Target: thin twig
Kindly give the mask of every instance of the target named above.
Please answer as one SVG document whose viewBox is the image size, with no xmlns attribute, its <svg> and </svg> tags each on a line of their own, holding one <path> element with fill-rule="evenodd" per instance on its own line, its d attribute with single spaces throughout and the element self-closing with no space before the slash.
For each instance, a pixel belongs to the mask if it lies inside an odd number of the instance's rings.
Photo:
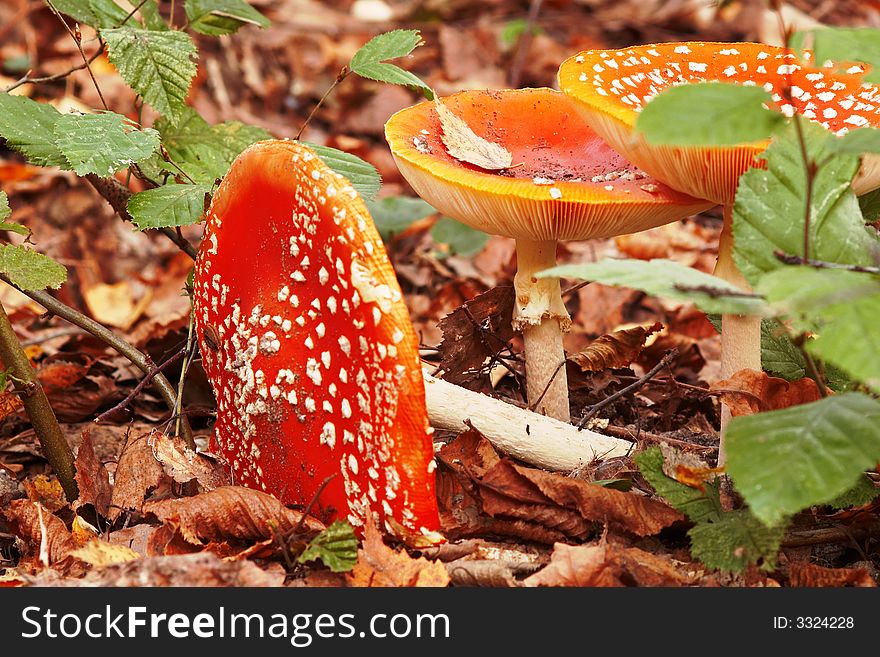
<svg viewBox="0 0 880 657">
<path fill-rule="evenodd" d="M 190 311 L 189 316 L 187 339 L 183 352 L 185 356 L 184 362 L 182 366 L 177 391 L 177 401 L 175 409 L 176 418 L 175 433 L 179 433 L 182 409 L 182 403 L 185 380 L 190 366 L 194 348 L 193 335 L 193 327 L 194 313 Z"/>
<path fill-rule="evenodd" d="M 96 77 L 90 67 L 90 63 L 88 58 L 84 51 L 82 44 L 82 36 L 77 25 L 76 31 L 70 28 L 63 16 L 50 0 L 47 4 L 53 14 L 57 17 L 76 44 L 91 79 L 101 102 L 105 110 L 109 111 L 109 107 L 98 84 Z"/>
<path fill-rule="evenodd" d="M 821 397 L 827 397 L 829 393 L 823 379 L 815 362 L 809 352 L 804 348 L 802 340 L 795 339 L 788 327 L 782 321 L 777 318 L 776 322 L 786 335 L 790 341 L 799 351 L 804 359 L 806 368 L 806 373 L 816 384 Z"/>
<path fill-rule="evenodd" d="M 104 52 L 106 45 L 103 41 L 100 41 L 98 50 L 87 59 L 84 63 L 71 67 L 63 72 L 47 76 L 32 78 L 30 77 L 30 70 L 26 75 L 15 82 L 0 90 L 0 93 L 7 93 L 26 84 L 36 84 L 60 80 L 67 77 L 76 71 L 84 69 L 88 67 Z"/>
<path fill-rule="evenodd" d="M 666 352 L 660 361 L 649 371 L 637 381 L 609 396 L 597 403 L 584 409 L 584 413 L 577 425 L 578 430 L 582 430 L 586 425 L 600 410 L 621 397 L 641 387 L 662 369 L 671 364 L 674 359 L 678 356 L 678 348 L 672 348 Z"/>
<path fill-rule="evenodd" d="M 305 522 L 306 517 L 309 515 L 326 487 L 337 475 L 335 473 L 326 477 L 322 482 L 311 499 L 302 512 L 301 518 L 291 532 L 289 536 L 294 536 L 298 534 Z"/>
<path fill-rule="evenodd" d="M 301 136 L 321 106 L 338 85 L 349 75 L 350 71 L 347 66 L 343 66 L 333 83 L 327 90 L 309 114 L 303 124 L 300 128 L 294 139 L 299 140 Z"/>
<path fill-rule="evenodd" d="M 155 377 L 180 358 L 184 354 L 184 350 L 180 350 L 167 359 L 161 364 L 153 368 L 142 378 L 131 392 L 120 402 L 97 417 L 94 421 L 99 424 L 113 414 L 126 408 Z"/>
<path fill-rule="evenodd" d="M 529 11 L 527 16 L 526 25 L 518 41 L 516 54 L 510 72 L 508 80 L 508 85 L 512 88 L 517 88 L 520 84 L 522 72 L 527 54 L 533 38 L 534 32 L 534 27 L 541 9 L 542 0 L 531 0 Z"/>
<path fill-rule="evenodd" d="M 880 275 L 880 267 L 872 266 L 865 266 L 844 264 L 804 258 L 802 256 L 787 254 L 779 250 L 775 250 L 774 255 L 779 261 L 789 265 L 805 265 L 819 269 L 832 269 L 871 274 L 876 275 Z"/>
</svg>

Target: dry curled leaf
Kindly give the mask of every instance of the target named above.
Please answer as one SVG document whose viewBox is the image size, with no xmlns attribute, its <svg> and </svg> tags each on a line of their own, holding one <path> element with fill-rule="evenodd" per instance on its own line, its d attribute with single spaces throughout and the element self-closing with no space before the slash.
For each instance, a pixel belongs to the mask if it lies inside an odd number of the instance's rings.
<svg viewBox="0 0 880 657">
<path fill-rule="evenodd" d="M 216 459 L 208 455 L 196 452 L 190 449 L 180 437 L 176 436 L 170 437 L 164 434 L 156 432 L 151 435 L 147 441 L 155 458 L 162 466 L 166 474 L 179 483 L 187 483 L 195 479 L 204 491 L 209 491 L 221 486 L 229 485 L 229 479 L 222 464 Z"/>
<path fill-rule="evenodd" d="M 487 170 L 498 170 L 510 167 L 512 163 L 512 154 L 499 144 L 491 142 L 477 135 L 464 120 L 457 116 L 442 103 L 439 98 L 435 97 L 435 107 L 443 130 L 441 138 L 450 155 L 459 160 Z"/>
<path fill-rule="evenodd" d="M 431 561 L 423 557 L 414 560 L 405 550 L 396 551 L 385 545 L 381 534 L 369 518 L 365 526 L 362 546 L 358 551 L 358 559 L 348 578 L 349 585 L 357 587 L 446 587 L 450 580 L 445 567 L 441 562 Z"/>
<path fill-rule="evenodd" d="M 25 493 L 32 502 L 38 502 L 51 513 L 67 507 L 68 503 L 63 489 L 58 479 L 41 474 L 25 480 L 22 483 Z"/>
<path fill-rule="evenodd" d="M 29 500 L 20 499 L 11 501 L 4 513 L 11 526 L 13 533 L 33 547 L 36 563 L 45 567 L 65 564 L 78 545 L 62 520 L 53 514 L 39 502 L 33 502 Z"/>
<path fill-rule="evenodd" d="M 667 443 L 662 441 L 660 448 L 663 458 L 662 470 L 665 475 L 687 486 L 700 490 L 704 490 L 704 484 L 714 481 L 717 473 L 722 472 L 724 468 L 712 468 L 704 461 L 692 453 L 676 450 Z"/>
<path fill-rule="evenodd" d="M 155 458 L 147 442 L 148 433 L 129 438 L 122 451 L 116 468 L 109 516 L 112 522 L 123 512 L 128 510 L 141 511 L 145 499 L 150 492 L 168 481 L 161 465 Z"/>
<path fill-rule="evenodd" d="M 92 504 L 101 516 L 107 517 L 112 496 L 112 488 L 110 483 L 109 474 L 104 464 L 96 457 L 90 431 L 87 427 L 82 433 L 82 441 L 78 451 L 75 463 L 76 474 L 75 478 L 79 488 L 79 504 Z"/>
<path fill-rule="evenodd" d="M 625 367 L 631 364 L 637 358 L 649 336 L 662 329 L 662 324 L 658 322 L 648 326 L 640 326 L 616 331 L 612 333 L 603 335 L 596 339 L 584 350 L 568 357 L 574 362 L 585 372 L 590 371 L 600 371 Z"/>
<path fill-rule="evenodd" d="M 301 512 L 289 509 L 274 497 L 265 493 L 238 486 L 224 486 L 192 497 L 148 502 L 144 506 L 145 513 L 151 513 L 160 520 L 176 527 L 187 541 L 194 545 L 203 545 L 208 542 L 235 539 L 249 541 L 257 541 L 274 538 L 279 533 L 286 535 L 298 527 L 303 534 L 312 534 L 324 530 L 324 524 L 309 516 L 304 517 Z"/>
<path fill-rule="evenodd" d="M 94 538 L 83 546 L 71 552 L 71 555 L 95 567 L 100 568 L 115 564 L 128 562 L 142 557 L 139 553 L 123 545 L 113 544 Z"/>
<path fill-rule="evenodd" d="M 759 412 L 782 409 L 819 400 L 821 396 L 815 381 L 809 378 L 804 378 L 794 381 L 789 381 L 750 369 L 743 369 L 733 374 L 731 378 L 714 383 L 710 389 L 719 393 L 722 400 L 730 409 L 733 416 L 749 415 Z"/>
<path fill-rule="evenodd" d="M 572 546 L 564 544 L 556 544 L 549 564 L 543 569 L 525 580 L 525 586 L 568 586 L 619 587 L 626 586 L 659 587 L 685 586 L 691 583 L 691 578 L 678 572 L 669 559 L 636 548 L 617 545 L 600 541 L 591 545 Z"/>
<path fill-rule="evenodd" d="M 793 563 L 790 567 L 790 587 L 842 587 L 846 586 L 859 587 L 877 587 L 877 583 L 865 569 L 859 568 L 828 568 L 813 564 L 805 563 Z"/>
</svg>

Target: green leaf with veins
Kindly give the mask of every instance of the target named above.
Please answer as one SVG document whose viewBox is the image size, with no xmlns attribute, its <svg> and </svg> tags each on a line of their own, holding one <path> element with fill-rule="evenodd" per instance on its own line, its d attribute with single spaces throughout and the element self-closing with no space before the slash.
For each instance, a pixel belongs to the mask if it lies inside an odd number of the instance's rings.
<svg viewBox="0 0 880 657">
<path fill-rule="evenodd" d="M 62 115 L 53 107 L 45 103 L 40 103 L 22 96 L 15 96 L 5 93 L 0 93 L 0 137 L 5 138 L 7 146 L 25 155 L 30 163 L 39 166 L 55 166 L 68 167 L 67 161 L 56 145 L 53 137 L 55 124 Z"/>
<path fill-rule="evenodd" d="M 809 403 L 780 410 L 733 418 L 726 430 L 727 471 L 754 514 L 764 523 L 771 526 L 811 505 L 828 503 L 854 486 L 863 472 L 880 462 L 880 402 L 866 395 L 858 393 L 844 393 Z"/>
<path fill-rule="evenodd" d="M 6 221 L 11 215 L 11 209 L 9 206 L 7 194 L 0 190 L 0 231 L 8 231 L 27 236 L 31 233 L 30 229 L 20 224 Z"/>
<path fill-rule="evenodd" d="M 775 255 L 775 251 L 795 255 L 803 255 L 804 215 L 807 182 L 799 143 L 795 128 L 791 126 L 779 135 L 760 157 L 767 161 L 767 169 L 751 168 L 740 178 L 733 215 L 734 249 L 735 262 L 751 284 L 756 285 L 763 274 L 785 266 Z M 833 155 L 829 153 L 828 132 L 816 123 L 801 121 L 808 155 L 814 161 L 823 163 L 813 180 L 810 225 L 810 257 L 817 260 L 858 265 L 873 265 L 872 254 L 880 243 L 865 227 L 851 183 L 859 167 L 859 158 L 851 155 Z"/>
<path fill-rule="evenodd" d="M 358 541 L 350 524 L 341 520 L 337 520 L 315 537 L 297 559 L 298 563 L 304 563 L 315 560 L 320 560 L 333 572 L 349 572 L 354 566 L 357 560 Z"/>
<path fill-rule="evenodd" d="M 740 572 L 753 563 L 760 563 L 762 570 L 772 570 L 784 535 L 787 523 L 782 522 L 770 527 L 766 526 L 746 509 L 741 509 L 724 513 L 718 521 L 698 524 L 688 531 L 692 555 L 710 568 L 733 572 Z"/>
<path fill-rule="evenodd" d="M 723 513 L 719 495 L 719 485 L 717 481 L 706 484 L 704 490 L 700 490 L 681 483 L 665 474 L 663 470 L 663 456 L 659 447 L 652 447 L 635 456 L 635 461 L 641 473 L 659 496 L 676 509 L 687 515 L 690 520 L 696 523 L 720 520 Z"/>
<path fill-rule="evenodd" d="M 67 280 L 67 271 L 65 267 L 48 257 L 22 245 L 2 244 L 0 248 L 0 272 L 6 275 L 16 285 L 25 290 L 41 290 L 47 288 L 57 288 Z"/>
<path fill-rule="evenodd" d="M 119 26 L 128 16 L 128 12 L 112 0 L 50 0 L 49 4 L 53 5 L 58 11 L 72 17 L 78 22 L 97 28 L 110 28 Z"/>
<path fill-rule="evenodd" d="M 417 30 L 394 30 L 376 36 L 358 50 L 351 59 L 349 66 L 351 71 L 363 77 L 381 82 L 406 86 L 419 91 L 428 99 L 432 100 L 434 95 L 430 87 L 414 74 L 386 61 L 406 56 L 422 43 L 421 36 Z"/>
<path fill-rule="evenodd" d="M 81 177 L 91 173 L 105 177 L 147 158 L 159 148 L 159 134 L 152 129 L 137 130 L 125 116 L 109 113 L 81 115 L 69 114 L 60 116 L 54 125 L 54 139 L 57 147 L 68 161 L 68 165 Z"/>
<path fill-rule="evenodd" d="M 272 22 L 249 4 L 241 0 L 186 0 L 184 7 L 192 29 L 203 34 L 213 36 L 221 36 L 231 34 L 248 24 L 263 28 L 268 27 Z"/>
<path fill-rule="evenodd" d="M 861 476 L 855 486 L 828 503 L 828 505 L 835 509 L 843 509 L 853 507 L 859 507 L 870 503 L 880 495 L 880 489 L 866 476 Z"/>
<path fill-rule="evenodd" d="M 205 198 L 211 191 L 211 186 L 200 184 L 178 184 L 170 183 L 163 186 L 135 194 L 130 197 L 127 207 L 133 222 L 140 229 L 171 227 L 189 225 L 199 222 L 205 213 Z"/>
<path fill-rule="evenodd" d="M 366 200 L 371 200 L 375 198 L 381 185 L 381 177 L 375 167 L 355 155 L 330 147 L 306 142 L 302 142 L 314 151 L 323 162 L 333 170 L 347 178 L 357 192 Z"/>
</svg>

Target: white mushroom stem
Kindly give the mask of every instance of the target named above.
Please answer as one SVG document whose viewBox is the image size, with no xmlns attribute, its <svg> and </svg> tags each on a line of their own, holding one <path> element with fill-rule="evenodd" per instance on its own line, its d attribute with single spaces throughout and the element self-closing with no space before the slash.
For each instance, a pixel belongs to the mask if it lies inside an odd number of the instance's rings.
<svg viewBox="0 0 880 657">
<path fill-rule="evenodd" d="M 761 371 L 761 318 L 756 316 L 730 315 L 726 314 L 722 316 L 721 347 L 721 379 L 727 379 L 736 372 L 746 368 Z M 724 205 L 724 223 L 719 246 L 719 254 L 714 273 L 719 277 L 735 285 L 745 291 L 751 291 L 749 284 L 734 262 L 733 255 L 733 233 L 732 218 L 733 204 Z M 723 432 L 731 416 L 727 406 L 723 404 L 721 421 L 722 439 L 719 461 L 723 463 L 724 453 Z"/>
<path fill-rule="evenodd" d="M 501 451 L 520 460 L 548 470 L 570 472 L 594 460 L 627 455 L 634 447 L 634 443 L 587 430 L 578 431 L 575 426 L 460 387 L 424 373 L 428 414 L 432 427 L 460 432 L 467 429 L 467 421 Z"/>
<path fill-rule="evenodd" d="M 558 278 L 536 278 L 537 272 L 556 266 L 556 241 L 537 242 L 524 239 L 516 239 L 518 269 L 514 282 L 516 297 L 513 319 L 514 329 L 523 332 L 526 376 L 527 398 L 530 405 L 536 412 L 568 423 L 571 419 L 570 413 L 563 336 L 572 323 L 563 302 Z"/>
</svg>

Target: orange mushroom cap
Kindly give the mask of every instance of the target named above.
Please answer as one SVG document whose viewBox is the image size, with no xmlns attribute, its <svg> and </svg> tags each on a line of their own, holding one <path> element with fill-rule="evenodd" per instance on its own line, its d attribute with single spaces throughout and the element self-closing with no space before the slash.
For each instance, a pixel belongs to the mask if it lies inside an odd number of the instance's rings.
<svg viewBox="0 0 880 657">
<path fill-rule="evenodd" d="M 783 113 L 789 116 L 797 113 L 817 122 L 838 135 L 859 127 L 880 125 L 880 94 L 877 86 L 862 83 L 858 76 L 805 65 L 790 50 L 758 43 L 721 43 L 690 42 L 645 45 L 617 50 L 589 50 L 568 58 L 560 67 L 558 75 L 561 90 L 576 100 L 585 120 L 616 150 L 641 168 L 683 192 L 724 204 L 733 202 L 739 176 L 755 163 L 755 157 L 765 149 L 769 142 L 724 146 L 668 146 L 648 144 L 634 129 L 638 114 L 648 101 L 668 87 L 685 83 L 716 81 L 763 86 Z M 875 157 L 867 156 L 855 187 L 860 193 L 880 185 L 880 170 Z M 861 66 L 853 66 L 849 72 L 855 74 L 865 72 Z M 791 102 L 785 99 L 783 90 L 791 86 Z"/>
<path fill-rule="evenodd" d="M 591 239 L 641 231 L 677 220 L 711 207 L 709 202 L 681 194 L 641 172 L 613 150 L 584 122 L 574 101 L 550 88 L 492 91 L 466 91 L 441 99 L 444 104 L 479 136 L 501 145 L 513 154 L 511 168 L 491 172 L 451 157 L 442 140 L 442 127 L 433 103 L 422 103 L 394 114 L 385 125 L 385 134 L 397 166 L 416 192 L 440 211 L 472 227 L 488 233 L 535 241 Z"/>
<path fill-rule="evenodd" d="M 439 541 L 439 521 L 434 484 L 434 463 L 417 342 L 393 269 L 365 205 L 347 179 L 332 171 L 308 147 L 293 141 L 263 141 L 248 148 L 235 161 L 212 200 L 194 277 L 195 326 L 205 369 L 217 399 L 216 443 L 231 465 L 236 482 L 274 494 L 285 503 L 307 504 L 319 493 L 317 507 L 327 521 L 338 515 L 360 527 L 370 513 L 387 529 L 413 545 Z"/>
</svg>

